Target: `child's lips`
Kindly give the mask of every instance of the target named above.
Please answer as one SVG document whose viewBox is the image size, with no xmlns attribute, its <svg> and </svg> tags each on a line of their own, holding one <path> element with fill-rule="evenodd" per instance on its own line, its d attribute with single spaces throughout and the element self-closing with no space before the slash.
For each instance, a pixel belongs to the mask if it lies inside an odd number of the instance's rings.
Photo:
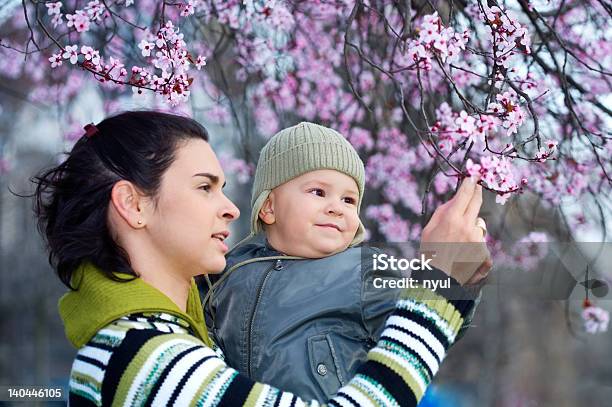
<svg viewBox="0 0 612 407">
<path fill-rule="evenodd" d="M 334 229 L 340 232 L 341 232 L 341 230 L 339 226 L 334 224 L 328 223 L 324 224 L 316 224 L 316 226 L 328 228 Z"/>
</svg>

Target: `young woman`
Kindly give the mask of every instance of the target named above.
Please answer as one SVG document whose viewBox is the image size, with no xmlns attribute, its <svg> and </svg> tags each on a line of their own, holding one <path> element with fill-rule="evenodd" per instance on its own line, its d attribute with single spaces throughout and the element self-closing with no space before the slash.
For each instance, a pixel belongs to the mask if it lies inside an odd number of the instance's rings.
<svg viewBox="0 0 612 407">
<path fill-rule="evenodd" d="M 86 133 L 75 145 L 64 162 L 36 177 L 36 208 L 40 228 L 48 244 L 51 263 L 64 283 L 71 289 L 60 301 L 59 307 L 68 339 L 78 350 L 70 377 L 70 405 L 161 405 L 290 406 L 319 403 L 301 400 L 298 396 L 246 378 L 224 363 L 222 354 L 207 335 L 200 302 L 193 276 L 223 271 L 229 224 L 239 216 L 238 208 L 222 193 L 225 177 L 202 126 L 188 118 L 152 111 L 124 112 L 87 127 Z M 369 352 L 367 361 L 358 372 L 328 403 L 337 406 L 367 406 L 416 405 L 436 372 L 472 304 L 468 301 L 448 300 L 430 292 L 404 294 L 398 302 L 377 345 Z M 434 236 L 437 229 L 429 227 L 428 233 Z M 439 230 L 449 230 L 443 221 Z"/>
</svg>

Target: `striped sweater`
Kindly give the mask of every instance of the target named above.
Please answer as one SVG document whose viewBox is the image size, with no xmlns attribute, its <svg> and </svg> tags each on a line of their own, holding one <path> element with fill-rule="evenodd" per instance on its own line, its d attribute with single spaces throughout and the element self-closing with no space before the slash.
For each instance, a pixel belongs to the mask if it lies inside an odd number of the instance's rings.
<svg viewBox="0 0 612 407">
<path fill-rule="evenodd" d="M 178 314 L 163 312 L 134 312 L 117 319 L 98 330 L 88 342 L 80 348 L 72 368 L 70 383 L 70 403 L 74 406 L 80 405 L 165 406 L 319 406 L 317 401 L 301 400 L 299 396 L 251 380 L 225 364 L 222 353 L 214 344 L 209 346 L 201 339 L 189 321 Z M 450 301 L 429 291 L 414 289 L 404 293 L 392 313 L 376 346 L 369 351 L 367 360 L 358 372 L 327 404 L 331 406 L 416 406 L 438 369 L 448 348 L 453 342 L 468 309 L 465 301 Z"/>
</svg>

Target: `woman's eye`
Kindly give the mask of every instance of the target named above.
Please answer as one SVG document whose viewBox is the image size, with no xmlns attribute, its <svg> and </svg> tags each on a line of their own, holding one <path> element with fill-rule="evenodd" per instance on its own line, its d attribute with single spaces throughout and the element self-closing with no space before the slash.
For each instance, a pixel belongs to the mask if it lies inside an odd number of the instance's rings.
<svg viewBox="0 0 612 407">
<path fill-rule="evenodd" d="M 211 187 L 209 186 L 211 185 L 206 184 L 201 186 L 197 189 L 205 190 L 203 191 L 209 192 Z"/>
<path fill-rule="evenodd" d="M 314 188 L 309 191 L 309 193 L 319 196 L 324 196 L 325 194 L 323 190 L 319 188 Z"/>
</svg>

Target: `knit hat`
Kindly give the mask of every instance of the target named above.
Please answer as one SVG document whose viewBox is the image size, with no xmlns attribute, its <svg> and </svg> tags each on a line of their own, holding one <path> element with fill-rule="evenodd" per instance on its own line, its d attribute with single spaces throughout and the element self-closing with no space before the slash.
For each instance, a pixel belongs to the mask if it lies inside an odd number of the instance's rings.
<svg viewBox="0 0 612 407">
<path fill-rule="evenodd" d="M 309 172 L 324 169 L 336 170 L 353 178 L 358 186 L 359 195 L 357 209 L 359 213 L 364 191 L 365 176 L 364 165 L 357 152 L 352 146 L 341 134 L 334 130 L 314 123 L 302 122 L 297 125 L 281 130 L 268 141 L 261 151 L 255 174 L 251 203 L 252 210 L 251 217 L 251 233 L 255 234 L 263 230 L 263 224 L 259 217 L 260 210 L 272 189 L 299 176 Z M 365 229 L 360 219 L 358 229 L 350 246 L 363 242 Z"/>
</svg>

